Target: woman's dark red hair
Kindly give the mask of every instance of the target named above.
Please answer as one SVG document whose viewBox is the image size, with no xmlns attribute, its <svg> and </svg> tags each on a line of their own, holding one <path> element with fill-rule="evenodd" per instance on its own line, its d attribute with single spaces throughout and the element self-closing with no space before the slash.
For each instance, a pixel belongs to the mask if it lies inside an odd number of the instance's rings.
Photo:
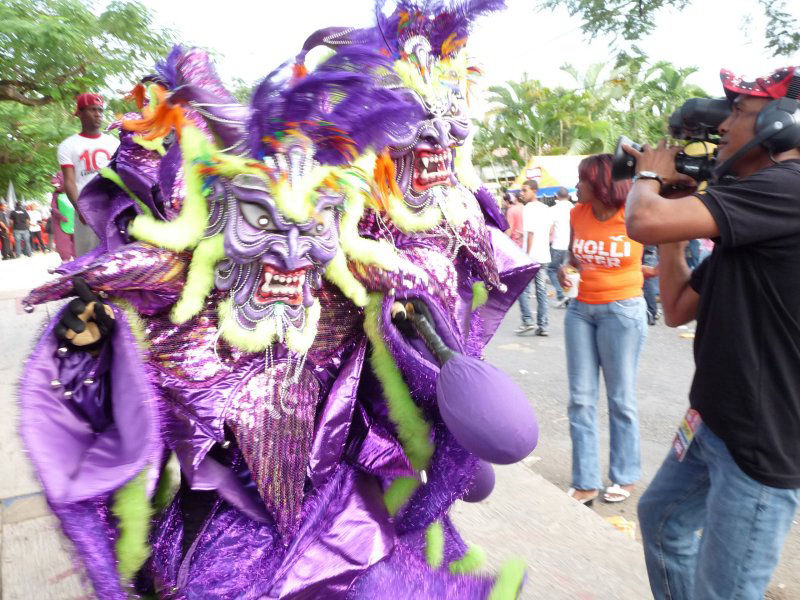
<svg viewBox="0 0 800 600">
<path fill-rule="evenodd" d="M 631 185 L 631 180 L 613 181 L 611 176 L 612 154 L 599 154 L 590 156 L 582 160 L 578 167 L 579 179 L 588 182 L 591 186 L 596 197 L 607 207 L 619 208 L 624 204 Z"/>
</svg>

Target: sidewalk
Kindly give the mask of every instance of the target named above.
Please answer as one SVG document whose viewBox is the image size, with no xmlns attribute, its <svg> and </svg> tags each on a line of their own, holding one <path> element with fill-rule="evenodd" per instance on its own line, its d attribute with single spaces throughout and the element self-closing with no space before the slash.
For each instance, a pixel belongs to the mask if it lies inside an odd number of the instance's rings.
<svg viewBox="0 0 800 600">
<path fill-rule="evenodd" d="M 519 556 L 528 564 L 528 576 L 521 598 L 533 600 L 645 600 L 650 597 L 640 544 L 615 529 L 593 511 L 581 506 L 530 468 L 536 460 L 535 454 L 518 465 L 496 468 L 497 482 L 494 493 L 485 501 L 476 505 L 457 502 L 452 515 L 467 541 L 479 545 L 486 551 L 489 567 L 495 569 L 507 559 Z M 68 547 L 46 505 L 16 435 L 16 383 L 21 371 L 21 366 L 52 307 L 38 307 L 33 314 L 20 311 L 19 300 L 28 290 L 50 278 L 45 269 L 58 263 L 57 255 L 51 254 L 0 262 L 0 337 L 7 352 L 0 355 L 0 451 L 3 461 L 0 467 L 0 563 L 1 567 L 0 595 L 1 600 L 88 600 L 93 597 L 82 583 L 70 559 Z"/>
</svg>

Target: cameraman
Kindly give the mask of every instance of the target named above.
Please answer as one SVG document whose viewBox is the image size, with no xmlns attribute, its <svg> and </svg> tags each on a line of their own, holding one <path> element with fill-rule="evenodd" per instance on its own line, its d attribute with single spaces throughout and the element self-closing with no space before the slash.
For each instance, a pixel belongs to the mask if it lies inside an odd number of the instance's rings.
<svg viewBox="0 0 800 600">
<path fill-rule="evenodd" d="M 797 508 L 800 483 L 800 158 L 800 135 L 783 139 L 782 145 L 756 134 L 757 115 L 775 98 L 796 97 L 800 90 L 800 69 L 788 68 L 748 83 L 723 70 L 722 81 L 733 110 L 721 125 L 718 164 L 726 164 L 738 180 L 727 185 L 713 185 L 704 192 L 685 191 L 672 199 L 660 195 L 661 185 L 688 185 L 692 181 L 674 170 L 676 149 L 663 144 L 640 152 L 624 147 L 637 160 L 635 181 L 627 201 L 627 226 L 630 237 L 646 244 L 660 244 L 661 294 L 666 323 L 673 327 L 697 319 L 694 347 L 696 370 L 689 397 L 691 407 L 665 461 L 641 499 L 638 510 L 650 583 L 655 599 L 762 599 Z M 716 238 L 714 252 L 692 273 L 687 266 L 684 251 L 687 239 Z M 800 128 L 800 109 L 790 113 L 790 127 Z M 751 149 L 735 157 L 752 139 Z"/>
</svg>

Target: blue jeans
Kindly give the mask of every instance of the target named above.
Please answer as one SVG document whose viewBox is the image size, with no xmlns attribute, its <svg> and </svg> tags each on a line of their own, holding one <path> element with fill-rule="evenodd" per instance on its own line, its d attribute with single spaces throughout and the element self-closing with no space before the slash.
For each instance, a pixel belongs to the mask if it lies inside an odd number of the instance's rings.
<svg viewBox="0 0 800 600">
<path fill-rule="evenodd" d="M 638 512 L 650 584 L 655 600 L 761 600 L 778 561 L 783 544 L 800 500 L 798 490 L 772 488 L 750 478 L 735 463 L 723 441 L 704 425 L 700 425 L 683 461 L 678 461 L 672 449 L 639 503 Z"/>
<path fill-rule="evenodd" d="M 572 486 L 583 491 L 602 488 L 602 482 L 598 457 L 598 439 L 596 425 L 596 409 L 599 391 L 599 369 L 602 368 L 608 397 L 610 428 L 610 466 L 609 475 L 611 482 L 623 485 L 635 483 L 641 475 L 639 427 L 635 389 L 639 358 L 647 333 L 645 303 L 642 296 L 604 304 L 589 304 L 574 300 L 570 302 L 565 319 L 565 334 L 569 388 L 568 412 L 572 445 Z"/>
<path fill-rule="evenodd" d="M 17 257 L 19 257 L 24 247 L 24 254 L 27 256 L 31 256 L 31 239 L 29 230 L 18 230 L 14 229 L 15 247 L 15 253 Z"/>
<path fill-rule="evenodd" d="M 557 277 L 557 273 L 564 261 L 564 256 L 567 250 L 558 250 L 551 247 L 550 251 L 551 255 L 551 261 L 548 267 L 548 277 L 555 290 L 556 294 L 557 300 L 562 300 L 564 297 L 564 293 Z"/>
<path fill-rule="evenodd" d="M 542 263 L 539 268 L 533 281 L 535 289 L 535 293 L 537 302 L 537 327 L 546 328 L 549 323 L 547 311 L 548 311 L 547 294 L 547 275 L 549 264 Z"/>
<path fill-rule="evenodd" d="M 658 306 L 657 299 L 659 283 L 658 277 L 653 277 L 651 278 L 645 278 L 643 286 L 643 293 L 646 304 L 647 313 L 655 318 L 658 313 Z"/>
<path fill-rule="evenodd" d="M 534 283 L 532 279 L 520 295 L 518 299 L 521 315 L 522 325 L 533 325 L 533 319 L 530 306 L 530 293 L 533 288 Z"/>
<path fill-rule="evenodd" d="M 530 292 L 535 289 L 535 293 L 537 302 L 537 310 L 536 323 L 538 327 L 546 328 L 549 323 L 547 313 L 547 293 L 546 288 L 547 264 L 541 264 L 533 280 L 527 285 L 525 289 L 519 297 L 519 301 L 522 323 L 524 325 L 533 325 L 533 317 L 530 305 Z"/>
</svg>

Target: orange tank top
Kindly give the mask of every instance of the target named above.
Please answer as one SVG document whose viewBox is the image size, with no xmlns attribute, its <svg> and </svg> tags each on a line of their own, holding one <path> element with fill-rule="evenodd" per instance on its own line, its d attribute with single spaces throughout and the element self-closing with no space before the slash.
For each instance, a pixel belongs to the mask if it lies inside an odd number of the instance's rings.
<svg viewBox="0 0 800 600">
<path fill-rule="evenodd" d="M 579 263 L 581 276 L 577 300 L 591 304 L 601 304 L 641 296 L 644 278 L 641 270 L 643 251 L 643 245 L 627 237 L 624 206 L 608 219 L 602 222 L 595 217 L 589 204 L 578 204 L 571 210 L 570 221 L 573 231 L 572 252 Z"/>
</svg>

